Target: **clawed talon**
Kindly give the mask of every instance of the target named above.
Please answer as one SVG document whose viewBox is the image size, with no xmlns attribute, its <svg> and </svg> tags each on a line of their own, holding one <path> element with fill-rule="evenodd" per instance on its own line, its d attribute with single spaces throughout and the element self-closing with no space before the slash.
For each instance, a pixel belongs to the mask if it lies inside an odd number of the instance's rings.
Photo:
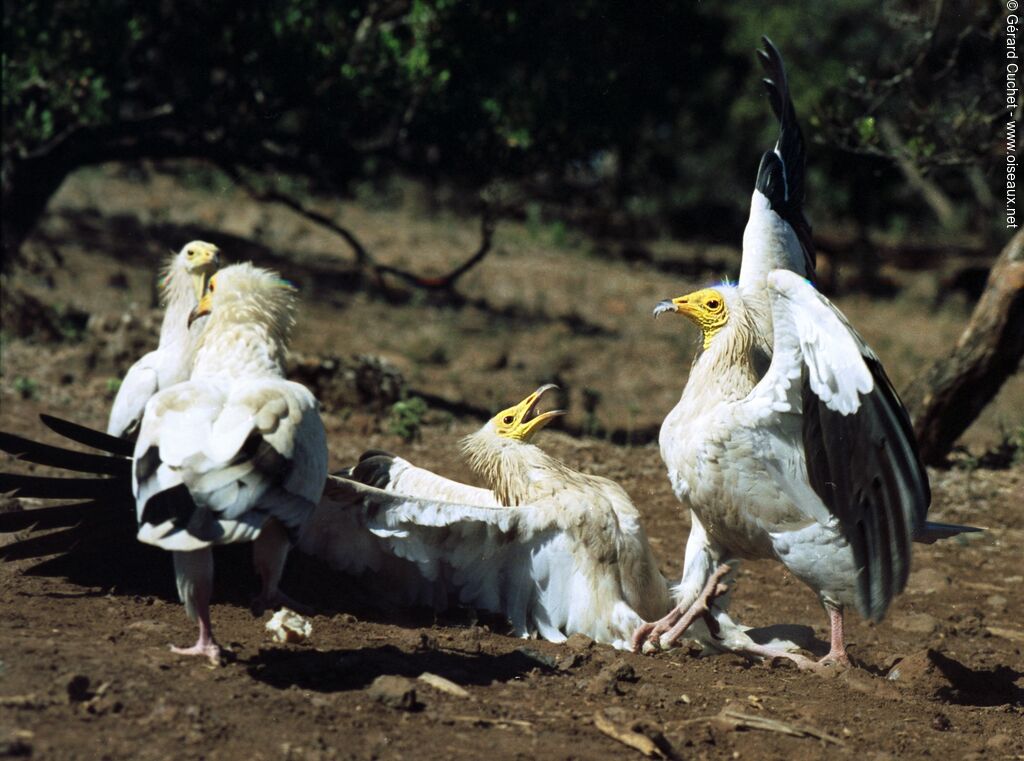
<svg viewBox="0 0 1024 761">
<path fill-rule="evenodd" d="M 656 622 L 645 624 L 637 628 L 633 636 L 633 652 L 652 652 L 657 649 L 667 649 L 672 647 L 696 620 L 703 619 L 707 624 L 712 636 L 718 637 L 719 627 L 711 612 L 711 607 L 715 599 L 727 593 L 729 588 L 722 580 L 733 570 L 728 564 L 721 564 L 710 577 L 695 601 L 684 611 L 677 606 L 668 615 Z"/>
<path fill-rule="evenodd" d="M 199 641 L 194 645 L 188 648 L 183 648 L 174 646 L 170 646 L 170 651 L 178 655 L 195 656 L 205 656 L 213 666 L 223 666 L 223 654 L 221 648 L 217 643 L 212 641 L 206 642 Z"/>
</svg>

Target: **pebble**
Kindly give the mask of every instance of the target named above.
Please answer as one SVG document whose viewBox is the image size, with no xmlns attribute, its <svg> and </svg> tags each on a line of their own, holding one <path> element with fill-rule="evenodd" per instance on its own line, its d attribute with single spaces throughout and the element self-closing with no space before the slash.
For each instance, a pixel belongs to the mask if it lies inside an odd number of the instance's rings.
<svg viewBox="0 0 1024 761">
<path fill-rule="evenodd" d="M 377 677 L 367 689 L 367 694 L 376 701 L 386 706 L 399 710 L 411 711 L 419 709 L 423 705 L 417 702 L 417 696 L 414 684 L 409 678 L 391 675 L 383 675 Z"/>
</svg>

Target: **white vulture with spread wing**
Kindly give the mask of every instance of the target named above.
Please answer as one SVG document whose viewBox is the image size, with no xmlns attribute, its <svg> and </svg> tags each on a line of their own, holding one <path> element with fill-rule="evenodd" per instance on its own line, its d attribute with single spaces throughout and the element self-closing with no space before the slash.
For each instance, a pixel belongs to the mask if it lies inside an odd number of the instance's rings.
<svg viewBox="0 0 1024 761">
<path fill-rule="evenodd" d="M 491 489 L 483 489 L 448 480 L 389 455 L 368 453 L 347 478 L 331 477 L 318 510 L 303 535 L 300 548 L 349 573 L 369 571 L 402 581 L 388 586 L 403 596 L 401 602 L 445 608 L 450 599 L 507 616 L 516 634 L 560 641 L 577 631 L 600 641 L 627 647 L 631 632 L 645 619 L 666 612 L 670 604 L 667 585 L 650 550 L 638 512 L 623 489 L 610 480 L 575 472 L 531 443 L 534 434 L 561 411 L 537 412 L 538 401 L 553 386 L 543 386 L 517 405 L 502 412 L 464 440 L 464 453 Z"/>
<path fill-rule="evenodd" d="M 159 391 L 188 379 L 195 345 L 203 324 L 188 325 L 188 316 L 204 293 L 210 278 L 219 267 L 219 250 L 215 245 L 201 241 L 192 241 L 170 257 L 166 265 L 161 282 L 162 296 L 165 312 L 161 326 L 158 347 L 137 360 L 129 369 L 122 381 L 110 412 L 106 433 L 119 437 L 132 436 L 136 433 L 147 401 Z"/>
<path fill-rule="evenodd" d="M 656 306 L 655 315 L 671 311 L 691 318 L 702 330 L 704 351 L 695 361 L 681 399 L 662 424 L 659 441 L 674 493 L 691 511 L 693 526 L 686 550 L 683 579 L 675 590 L 677 606 L 667 617 L 637 629 L 633 646 L 673 644 L 690 625 L 694 611 L 708 608 L 729 561 L 742 558 L 776 558 L 818 593 L 831 621 L 830 651 L 821 661 L 763 646 L 740 648 L 749 655 L 792 658 L 801 668 L 848 662 L 843 633 L 843 608 L 853 605 L 865 617 L 877 621 L 907 583 L 913 539 L 928 541 L 970 529 L 924 522 L 931 495 L 908 416 L 876 356 L 833 305 L 812 287 L 814 252 L 803 210 L 805 154 L 779 53 L 765 37 L 768 52 L 760 52 L 769 99 L 780 124 L 780 140 L 761 160 L 745 233 L 739 283 L 700 290 Z"/>
<path fill-rule="evenodd" d="M 322 502 L 303 535 L 299 548 L 348 573 L 371 573 L 396 603 L 428 605 L 443 610 L 453 601 L 505 616 L 518 636 L 536 635 L 557 643 L 576 632 L 619 648 L 629 648 L 633 631 L 645 620 L 663 614 L 672 605 L 667 583 L 659 571 L 636 508 L 625 491 L 613 481 L 575 471 L 531 443 L 535 434 L 560 411 L 537 412 L 539 401 L 552 386 L 545 385 L 513 407 L 499 413 L 462 443 L 469 462 L 490 488 L 475 487 L 444 478 L 386 453 L 368 452 L 345 477 L 329 477 Z M 691 635 L 709 650 L 756 646 L 746 631 L 719 609 L 701 619 Z M 789 642 L 772 642 L 775 647 L 793 647 Z"/>
<path fill-rule="evenodd" d="M 294 288 L 272 272 L 245 263 L 224 268 L 211 278 L 206 292 L 189 319 L 210 315 L 199 338 L 190 379 L 158 393 L 147 403 L 134 452 L 133 479 L 139 528 L 138 540 L 172 551 L 179 594 L 191 619 L 198 620 L 199 636 L 195 646 L 175 652 L 205 656 L 216 662 L 221 652 L 212 635 L 209 606 L 213 577 L 213 545 L 252 541 L 254 564 L 262 582 L 260 606 L 289 603 L 278 588 L 286 555 L 321 497 L 327 468 L 326 440 L 317 400 L 304 386 L 284 379 L 284 364 L 289 332 L 294 320 Z"/>
</svg>

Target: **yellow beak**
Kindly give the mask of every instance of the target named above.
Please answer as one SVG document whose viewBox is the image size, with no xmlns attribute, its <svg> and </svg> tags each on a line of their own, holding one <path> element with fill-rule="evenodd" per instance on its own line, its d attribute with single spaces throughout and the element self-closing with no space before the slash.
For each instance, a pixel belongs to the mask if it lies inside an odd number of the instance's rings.
<svg viewBox="0 0 1024 761">
<path fill-rule="evenodd" d="M 565 414 L 564 410 L 552 410 L 541 413 L 537 412 L 538 404 L 546 392 L 558 387 L 553 384 L 544 384 L 510 410 L 506 411 L 505 415 L 510 414 L 514 417 L 513 429 L 510 433 L 511 437 L 524 441 L 529 441 L 538 431 L 549 423 L 555 418 Z"/>
<path fill-rule="evenodd" d="M 211 308 L 211 292 L 207 289 L 203 294 L 195 308 L 190 313 L 188 317 L 188 328 L 198 319 L 203 316 L 210 314 Z"/>
<path fill-rule="evenodd" d="M 671 300 L 663 300 L 656 305 L 653 311 L 653 316 L 657 317 L 665 313 L 669 312 L 682 314 L 693 319 L 695 315 L 694 307 L 689 301 L 691 293 Z"/>
</svg>

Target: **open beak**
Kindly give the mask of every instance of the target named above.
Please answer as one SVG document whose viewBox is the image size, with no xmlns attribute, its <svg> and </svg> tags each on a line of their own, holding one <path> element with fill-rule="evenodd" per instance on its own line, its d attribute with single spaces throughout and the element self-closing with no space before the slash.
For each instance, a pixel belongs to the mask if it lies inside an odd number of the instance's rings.
<svg viewBox="0 0 1024 761">
<path fill-rule="evenodd" d="M 517 405 L 517 416 L 520 421 L 519 426 L 521 439 L 527 441 L 538 431 L 549 423 L 555 418 L 566 414 L 565 410 L 551 410 L 541 413 L 537 409 L 541 399 L 546 392 L 559 388 L 554 384 L 545 384 L 537 389 L 525 399 Z"/>
<path fill-rule="evenodd" d="M 207 290 L 202 296 L 194 309 L 189 313 L 188 320 L 188 327 L 191 328 L 192 324 L 198 319 L 203 316 L 210 314 L 211 308 L 211 293 Z"/>
</svg>

